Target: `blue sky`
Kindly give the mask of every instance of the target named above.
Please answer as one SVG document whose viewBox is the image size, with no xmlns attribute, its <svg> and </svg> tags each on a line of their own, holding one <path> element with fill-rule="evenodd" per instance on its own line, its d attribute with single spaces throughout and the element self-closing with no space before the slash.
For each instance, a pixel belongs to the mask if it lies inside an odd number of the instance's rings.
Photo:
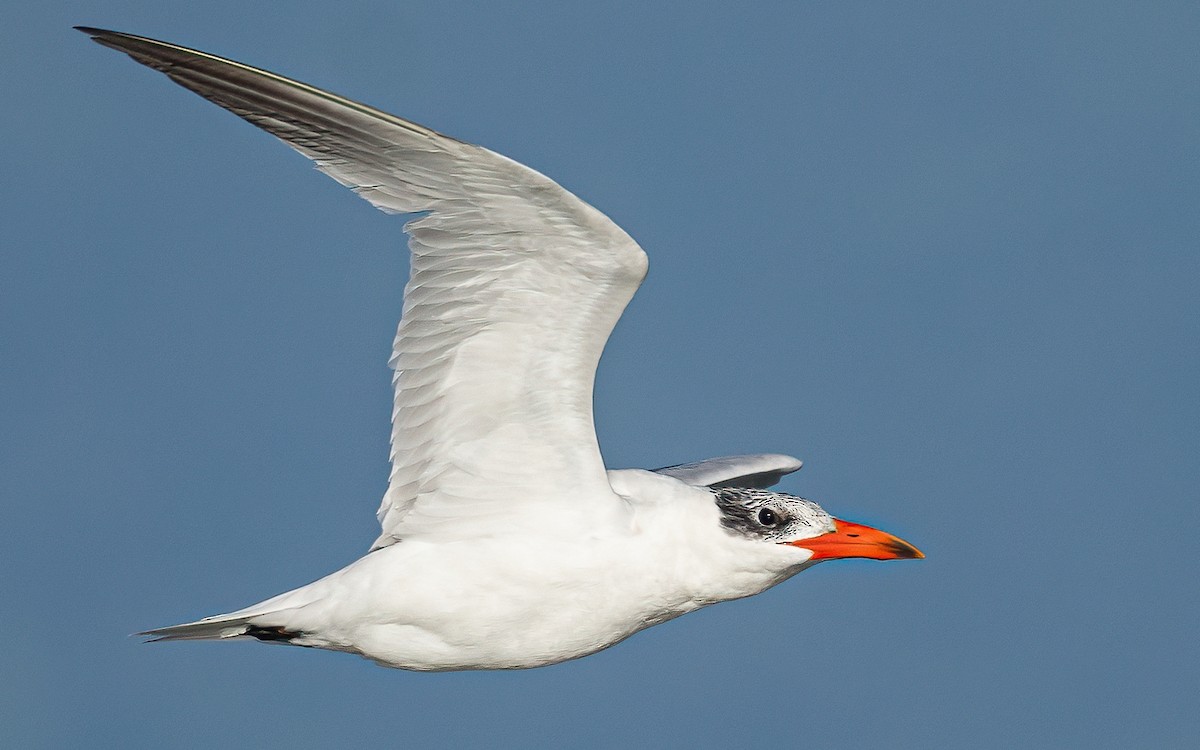
<svg viewBox="0 0 1200 750">
<path fill-rule="evenodd" d="M 1197 735 L 1200 382 L 1200 11 L 1194 3 L 761 3 L 734 11 L 728 3 L 261 3 L 67 2 L 0 10 L 0 164 L 4 219 L 0 234 L 0 598 L 0 744 L 16 747 L 366 747 L 877 746 L 937 748 L 1037 746 L 1184 747 Z M 701 610 L 581 661 L 528 672 L 423 675 L 386 670 L 344 655 L 243 644 L 142 645 L 128 633 L 235 608 L 315 578 L 358 557 L 377 533 L 373 514 L 387 477 L 388 353 L 408 262 L 398 219 L 378 213 L 266 135 L 75 31 L 73 23 L 109 27 L 183 43 L 296 77 L 492 148 L 545 172 L 614 218 L 650 253 L 651 274 L 614 334 L 597 378 L 597 427 L 609 466 L 656 466 L 725 453 L 780 450 L 807 461 L 781 488 L 910 539 L 929 556 L 922 562 L 824 564 L 758 597 Z"/>
</svg>

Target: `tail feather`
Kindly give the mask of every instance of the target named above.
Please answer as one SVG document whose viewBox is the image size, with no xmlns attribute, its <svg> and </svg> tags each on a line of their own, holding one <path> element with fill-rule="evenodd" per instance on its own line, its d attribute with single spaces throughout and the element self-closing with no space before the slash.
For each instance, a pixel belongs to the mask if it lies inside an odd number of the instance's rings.
<svg viewBox="0 0 1200 750">
<path fill-rule="evenodd" d="M 237 617 L 220 616 L 207 618 L 198 621 L 139 632 L 137 635 L 149 637 L 149 642 L 183 640 L 224 639 L 246 636 L 252 628 L 249 622 L 256 615 L 246 615 Z"/>
<path fill-rule="evenodd" d="M 243 609 L 208 617 L 192 622 L 144 631 L 136 634 L 149 638 L 147 642 L 247 638 L 277 642 L 289 642 L 302 634 L 293 621 L 295 615 L 306 607 L 322 599 L 330 576 L 314 583 L 286 592 Z"/>
<path fill-rule="evenodd" d="M 229 639 L 247 637 L 268 641 L 288 641 L 301 633 L 288 629 L 287 623 L 291 616 L 301 608 L 308 597 L 297 596 L 297 592 L 308 593 L 296 590 L 243 610 L 209 617 L 197 621 L 144 631 L 136 634 L 148 637 L 148 642 L 188 640 Z M 293 606 L 283 606 L 285 602 Z"/>
</svg>

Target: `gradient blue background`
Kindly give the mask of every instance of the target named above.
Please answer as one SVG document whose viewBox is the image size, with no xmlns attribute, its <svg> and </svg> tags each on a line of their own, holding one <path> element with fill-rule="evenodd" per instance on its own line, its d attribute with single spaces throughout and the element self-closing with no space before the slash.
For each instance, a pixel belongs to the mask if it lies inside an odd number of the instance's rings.
<svg viewBox="0 0 1200 750">
<path fill-rule="evenodd" d="M 0 743 L 6 747 L 1015 747 L 1186 747 L 1197 737 L 1200 385 L 1200 7 L 1192 2 L 641 3 L 465 3 L 9 2 L 0 13 L 1 250 L 0 289 Z M 376 212 L 273 139 L 68 27 L 87 23 L 162 38 L 260 65 L 374 104 L 531 164 L 604 210 L 646 247 L 652 273 L 615 332 L 597 377 L 597 426 L 610 466 L 655 466 L 713 455 L 761 450 L 795 453 L 808 464 L 782 488 L 909 538 L 929 555 L 923 562 L 825 564 L 761 596 L 688 615 L 582 661 L 529 672 L 426 675 L 391 671 L 345 655 L 244 644 L 142 645 L 128 633 L 242 606 L 340 567 L 367 549 L 387 472 L 388 354 L 407 266 L 400 219 Z"/>
</svg>

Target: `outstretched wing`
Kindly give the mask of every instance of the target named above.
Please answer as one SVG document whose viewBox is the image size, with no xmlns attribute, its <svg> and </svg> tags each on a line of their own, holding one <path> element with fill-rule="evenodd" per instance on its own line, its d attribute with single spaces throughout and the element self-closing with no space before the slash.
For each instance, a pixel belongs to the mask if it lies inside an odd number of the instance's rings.
<svg viewBox="0 0 1200 750">
<path fill-rule="evenodd" d="M 316 162 L 317 167 L 386 212 L 427 214 L 406 224 L 413 262 L 390 366 L 395 368 L 391 480 L 378 514 L 383 529 L 376 548 L 413 535 L 476 536 L 515 524 L 560 522 L 592 498 L 612 498 L 594 433 L 591 405 L 595 366 L 612 328 L 646 273 L 646 257 L 637 244 L 608 218 L 543 175 L 495 153 L 322 90 L 249 66 L 157 40 L 83 27 L 99 43 L 117 49 L 272 134 Z"/>
<path fill-rule="evenodd" d="M 758 488 L 774 486 L 784 476 L 800 469 L 803 463 L 794 457 L 777 454 L 752 454 L 713 458 L 695 462 L 656 469 L 656 473 L 664 474 L 696 486 Z"/>
</svg>

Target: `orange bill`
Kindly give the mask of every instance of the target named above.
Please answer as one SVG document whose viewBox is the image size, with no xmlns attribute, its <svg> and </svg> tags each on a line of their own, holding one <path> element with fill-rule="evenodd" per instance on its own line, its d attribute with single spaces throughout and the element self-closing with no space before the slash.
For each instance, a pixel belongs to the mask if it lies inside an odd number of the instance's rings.
<svg viewBox="0 0 1200 750">
<path fill-rule="evenodd" d="M 924 558 L 924 554 L 908 543 L 890 534 L 868 526 L 838 519 L 834 519 L 835 530 L 819 536 L 795 541 L 788 544 L 810 550 L 813 554 L 812 560 L 848 558 L 862 558 L 882 560 L 901 559 L 917 559 Z"/>
</svg>

